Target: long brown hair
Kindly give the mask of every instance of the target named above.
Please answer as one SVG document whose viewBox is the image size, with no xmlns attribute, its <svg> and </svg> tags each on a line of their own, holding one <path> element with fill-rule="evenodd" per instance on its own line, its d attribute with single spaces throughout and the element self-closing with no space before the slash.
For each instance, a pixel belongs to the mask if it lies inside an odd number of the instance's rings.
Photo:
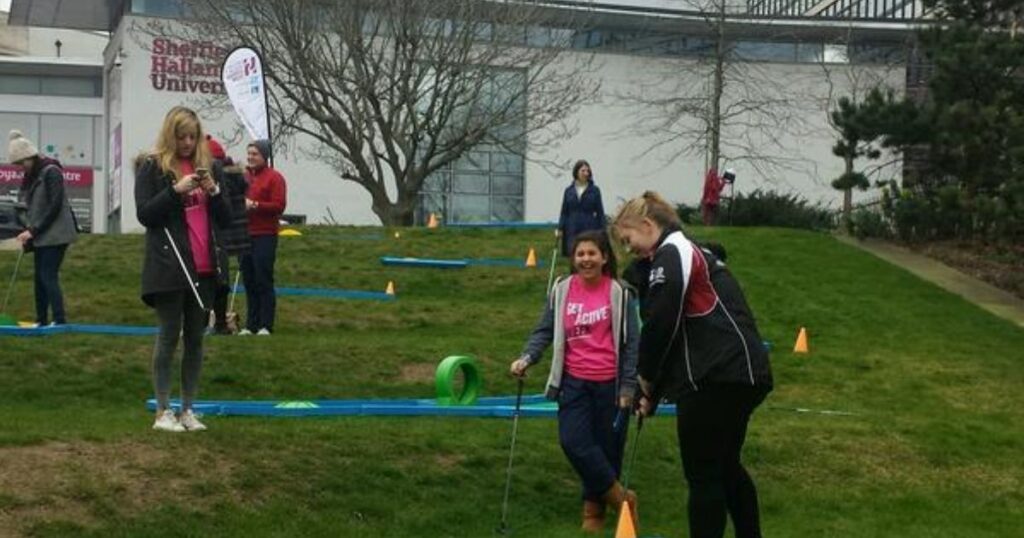
<svg viewBox="0 0 1024 538">
<path fill-rule="evenodd" d="M 602 269 L 602 273 L 613 278 L 617 278 L 617 260 L 607 233 L 603 230 L 588 230 L 578 234 L 573 238 L 571 252 L 574 259 L 576 249 L 581 243 L 588 242 L 594 243 L 602 253 L 606 259 L 606 263 Z M 575 265 L 570 263 L 572 273 L 576 272 Z"/>
<path fill-rule="evenodd" d="M 579 171 L 583 166 L 587 166 L 590 172 L 587 178 L 587 181 L 593 183 L 593 169 L 589 163 L 586 160 L 580 159 L 574 165 L 572 169 L 572 177 L 573 181 L 576 181 L 578 176 Z"/>
<path fill-rule="evenodd" d="M 183 106 L 174 106 L 166 115 L 159 133 L 153 153 L 163 173 L 172 173 L 177 181 L 182 175 L 177 166 L 177 136 L 183 132 L 194 131 L 196 136 L 196 147 L 191 159 L 194 168 L 210 168 L 212 159 L 198 115 L 193 110 Z"/>
</svg>

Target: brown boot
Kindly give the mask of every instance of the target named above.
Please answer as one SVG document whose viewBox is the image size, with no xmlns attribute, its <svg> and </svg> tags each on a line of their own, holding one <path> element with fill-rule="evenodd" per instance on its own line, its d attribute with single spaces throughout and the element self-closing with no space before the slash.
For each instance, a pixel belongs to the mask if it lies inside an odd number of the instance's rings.
<svg viewBox="0 0 1024 538">
<path fill-rule="evenodd" d="M 586 500 L 583 504 L 582 523 L 581 529 L 585 532 L 590 533 L 599 533 L 604 530 L 605 520 L 605 505 L 599 502 Z"/>
<path fill-rule="evenodd" d="M 626 490 L 617 480 L 603 495 L 604 500 L 608 506 L 612 507 L 616 510 L 620 510 L 623 502 L 628 503 L 633 522 L 634 528 L 638 528 L 638 519 L 637 505 L 638 501 L 636 493 L 632 490 Z"/>
</svg>

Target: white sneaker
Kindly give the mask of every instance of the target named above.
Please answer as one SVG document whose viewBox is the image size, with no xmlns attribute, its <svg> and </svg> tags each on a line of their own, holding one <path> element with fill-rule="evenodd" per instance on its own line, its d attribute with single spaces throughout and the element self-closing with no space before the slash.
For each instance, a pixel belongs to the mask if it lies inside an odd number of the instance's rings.
<svg viewBox="0 0 1024 538">
<path fill-rule="evenodd" d="M 153 429 L 156 430 L 172 432 L 184 432 L 185 428 L 176 417 L 172 409 L 165 409 L 157 415 L 157 417 L 153 425 Z"/>
<path fill-rule="evenodd" d="M 271 335 L 271 333 L 268 329 L 264 328 L 262 328 L 255 334 L 262 336 L 267 336 Z"/>
<path fill-rule="evenodd" d="M 249 330 L 247 329 L 242 329 L 236 334 L 239 336 L 246 336 L 254 334 Z"/>
<path fill-rule="evenodd" d="M 188 431 L 202 431 L 208 428 L 198 420 L 191 409 L 182 413 L 179 420 L 184 429 Z"/>
</svg>

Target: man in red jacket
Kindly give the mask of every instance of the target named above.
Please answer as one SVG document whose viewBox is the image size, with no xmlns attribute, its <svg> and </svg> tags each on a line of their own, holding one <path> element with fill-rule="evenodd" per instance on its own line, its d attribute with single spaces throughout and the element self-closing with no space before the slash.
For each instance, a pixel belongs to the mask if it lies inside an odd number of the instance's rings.
<svg viewBox="0 0 1024 538">
<path fill-rule="evenodd" d="M 271 156 L 271 147 L 268 140 L 256 140 L 247 146 L 247 167 L 245 176 L 249 186 L 245 202 L 249 218 L 249 231 L 251 238 L 251 253 L 241 257 L 241 266 L 247 299 L 247 313 L 246 328 L 240 331 L 240 335 L 256 334 L 269 335 L 273 330 L 276 305 L 276 296 L 274 288 L 274 273 L 280 217 L 285 210 L 287 193 L 286 182 L 280 173 L 267 164 Z"/>
</svg>

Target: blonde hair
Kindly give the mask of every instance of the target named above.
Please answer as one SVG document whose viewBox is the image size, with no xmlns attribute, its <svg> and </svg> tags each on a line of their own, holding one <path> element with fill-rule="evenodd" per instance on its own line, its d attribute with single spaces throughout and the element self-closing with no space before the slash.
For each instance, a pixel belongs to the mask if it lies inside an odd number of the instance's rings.
<svg viewBox="0 0 1024 538">
<path fill-rule="evenodd" d="M 164 173 L 171 172 L 177 181 L 181 177 L 181 173 L 177 166 L 177 138 L 183 131 L 194 130 L 196 137 L 196 147 L 191 159 L 194 168 L 210 168 L 212 159 L 198 115 L 191 109 L 181 106 L 174 106 L 166 115 L 157 139 L 153 154 Z"/>
<path fill-rule="evenodd" d="M 673 207 L 657 193 L 653 191 L 645 191 L 642 195 L 624 203 L 619 209 L 614 220 L 614 226 L 631 226 L 641 221 L 645 218 L 649 218 L 662 228 L 677 227 L 681 226 L 679 218 Z"/>
</svg>

